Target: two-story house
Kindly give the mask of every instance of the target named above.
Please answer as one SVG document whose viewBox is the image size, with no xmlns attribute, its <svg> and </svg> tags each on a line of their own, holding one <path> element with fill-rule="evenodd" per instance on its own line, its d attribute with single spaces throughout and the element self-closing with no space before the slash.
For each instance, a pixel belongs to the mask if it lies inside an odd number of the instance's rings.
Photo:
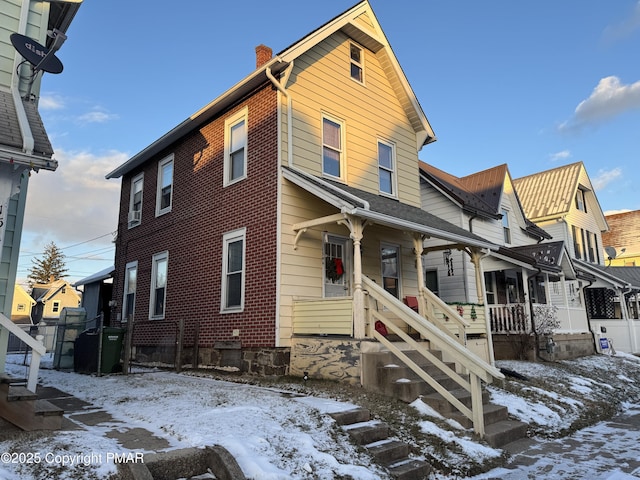
<svg viewBox="0 0 640 480">
<path fill-rule="evenodd" d="M 32 288 L 31 295 L 35 302 L 35 304 L 32 309 L 32 319 L 34 324 L 38 324 L 42 322 L 53 324 L 57 323 L 64 307 L 75 308 L 79 306 L 82 298 L 69 282 L 63 279 L 57 279 L 44 284 L 34 284 Z"/>
<path fill-rule="evenodd" d="M 554 239 L 563 240 L 567 245 L 578 277 L 564 289 L 557 285 L 549 293 L 567 307 L 560 312 L 561 331 L 578 334 L 593 333 L 615 337 L 616 347 L 623 351 L 637 352 L 639 343 L 630 318 L 629 299 L 638 290 L 640 283 L 624 271 L 615 272 L 605 264 L 607 254 L 604 249 L 602 236 L 609 228 L 583 162 L 578 162 L 524 177 L 515 180 L 516 188 L 529 219 L 553 235 Z M 612 320 L 604 333 L 600 327 L 603 320 Z"/>
<path fill-rule="evenodd" d="M 495 358 L 534 357 L 536 345 L 531 333 L 539 333 L 541 329 L 540 318 L 550 310 L 564 308 L 564 303 L 556 305 L 549 293 L 554 282 L 564 283 L 577 277 L 563 241 L 554 240 L 550 234 L 530 221 L 524 212 L 506 164 L 458 178 L 422 161 L 420 165 L 422 197 L 423 204 L 441 216 L 499 245 L 500 249 L 483 254 L 481 263 L 471 261 L 465 252 L 443 251 L 442 257 L 430 255 L 424 259 L 428 286 L 447 302 L 474 306 L 475 313 L 484 311 L 487 319 L 485 333 L 475 329 L 472 334 L 489 336 L 492 341 L 489 345 Z M 580 349 L 575 339 L 556 335 L 554 340 L 559 343 L 571 342 L 572 346 L 563 356 L 576 355 L 593 351 L 593 343 L 588 337 Z"/>
<path fill-rule="evenodd" d="M 121 321 L 132 323 L 133 353 L 137 361 L 162 361 L 177 365 L 236 366 L 244 371 L 302 375 L 363 382 L 361 353 L 378 348 L 388 335 L 429 335 L 463 360 L 481 365 L 472 371 L 487 381 L 502 374 L 465 349 L 462 336 L 455 337 L 430 325 L 408 325 L 419 318 L 407 305 L 418 299 L 423 313 L 432 296 L 425 300 L 422 255 L 425 245 L 462 245 L 474 252 L 498 248 L 493 243 L 421 209 L 418 151 L 436 138 L 368 2 L 364 0 L 276 55 L 263 45 L 256 48 L 256 70 L 210 103 L 106 176 L 122 180 L 113 290 Z"/>
</svg>

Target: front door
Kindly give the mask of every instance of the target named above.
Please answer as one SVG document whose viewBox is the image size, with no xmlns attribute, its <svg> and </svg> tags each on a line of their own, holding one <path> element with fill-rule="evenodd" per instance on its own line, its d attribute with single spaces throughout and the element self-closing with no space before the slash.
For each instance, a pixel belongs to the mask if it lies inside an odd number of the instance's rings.
<svg viewBox="0 0 640 480">
<path fill-rule="evenodd" d="M 324 297 L 338 297 L 350 295 L 349 257 L 348 252 L 349 240 L 344 237 L 326 234 L 324 241 L 324 253 L 323 257 L 324 263 L 323 267 L 324 285 Z"/>
</svg>

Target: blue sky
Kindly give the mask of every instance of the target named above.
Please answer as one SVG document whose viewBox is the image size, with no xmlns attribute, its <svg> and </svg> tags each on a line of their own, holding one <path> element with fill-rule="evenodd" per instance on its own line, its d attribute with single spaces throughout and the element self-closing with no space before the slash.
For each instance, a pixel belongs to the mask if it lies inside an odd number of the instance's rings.
<svg viewBox="0 0 640 480">
<path fill-rule="evenodd" d="M 372 6 L 439 140 L 423 149 L 419 158 L 459 177 L 505 163 L 514 178 L 583 160 L 604 212 L 639 209 L 638 180 L 640 118 L 640 0 L 543 0 L 535 2 L 459 0 L 455 1 L 371 0 Z M 58 171 L 34 173 L 31 178 L 18 275 L 25 278 L 33 256 L 41 256 L 45 244 L 53 240 L 65 252 L 71 282 L 112 265 L 120 181 L 103 179 L 106 174 L 255 70 L 254 46 L 264 43 L 278 52 L 357 2 L 353 0 L 303 1 L 298 0 L 223 2 L 188 0 L 179 3 L 162 0 L 85 0 L 70 28 L 67 41 L 57 54 L 66 68 L 60 75 L 46 74 L 42 82 L 40 110 L 60 164 Z"/>
</svg>

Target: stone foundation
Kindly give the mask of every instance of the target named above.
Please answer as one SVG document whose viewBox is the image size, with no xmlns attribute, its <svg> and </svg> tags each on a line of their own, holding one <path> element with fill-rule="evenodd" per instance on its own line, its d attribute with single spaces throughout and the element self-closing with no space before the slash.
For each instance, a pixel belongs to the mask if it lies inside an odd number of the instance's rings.
<svg viewBox="0 0 640 480">
<path fill-rule="evenodd" d="M 290 370 L 291 375 L 301 377 L 307 372 L 309 378 L 333 380 L 357 385 L 361 384 L 361 349 L 363 343 L 369 343 L 347 337 L 294 337 L 292 340 Z"/>
<path fill-rule="evenodd" d="M 553 334 L 554 347 L 548 352 L 546 348 L 546 338 L 540 337 L 540 349 L 536 352 L 535 337 L 526 335 L 513 334 L 509 335 L 492 334 L 495 360 L 521 360 L 536 361 L 537 359 L 550 360 L 548 361 L 571 359 L 591 355 L 596 353 L 592 334 L 588 333 L 581 333 L 579 334 Z"/>
</svg>

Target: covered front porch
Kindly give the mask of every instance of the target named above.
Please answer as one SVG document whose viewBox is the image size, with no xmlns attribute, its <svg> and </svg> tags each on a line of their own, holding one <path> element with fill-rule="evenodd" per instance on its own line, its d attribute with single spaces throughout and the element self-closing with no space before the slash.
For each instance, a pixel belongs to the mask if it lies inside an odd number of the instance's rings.
<svg viewBox="0 0 640 480">
<path fill-rule="evenodd" d="M 317 272 L 317 278 L 304 281 L 317 287 L 304 289 L 308 295 L 291 295 L 291 354 L 290 373 L 307 378 L 323 378 L 365 385 L 367 380 L 362 358 L 366 353 L 387 350 L 401 356 L 404 349 L 410 349 L 437 366 L 439 371 L 473 395 L 476 403 L 471 409 L 462 405 L 416 364 L 407 363 L 417 375 L 448 399 L 477 425 L 478 431 L 482 431 L 480 382 L 490 383 L 493 378 L 503 378 L 502 374 L 492 366 L 488 325 L 482 311 L 475 311 L 472 319 L 463 318 L 464 313 L 445 303 L 425 286 L 423 256 L 429 249 L 458 249 L 467 252 L 479 271 L 481 256 L 496 246 L 419 208 L 290 169 L 285 169 L 284 178 L 292 183 L 291 195 L 297 195 L 297 206 L 303 206 L 306 218 L 291 223 L 291 253 L 286 259 L 291 264 L 298 258 L 307 265 L 306 273 Z M 472 346 L 467 342 L 470 331 L 482 332 L 485 344 Z M 436 348 L 442 360 L 430 353 Z M 470 375 L 468 380 L 461 379 L 460 373 Z M 484 298 L 480 288 L 477 299 Z"/>
<path fill-rule="evenodd" d="M 596 265 L 577 260 L 576 265 L 578 269 L 590 275 L 592 279 L 585 290 L 586 309 L 596 342 L 595 346 L 598 351 L 604 353 L 619 351 L 634 354 L 640 353 L 640 267 L 608 266 Z"/>
</svg>

